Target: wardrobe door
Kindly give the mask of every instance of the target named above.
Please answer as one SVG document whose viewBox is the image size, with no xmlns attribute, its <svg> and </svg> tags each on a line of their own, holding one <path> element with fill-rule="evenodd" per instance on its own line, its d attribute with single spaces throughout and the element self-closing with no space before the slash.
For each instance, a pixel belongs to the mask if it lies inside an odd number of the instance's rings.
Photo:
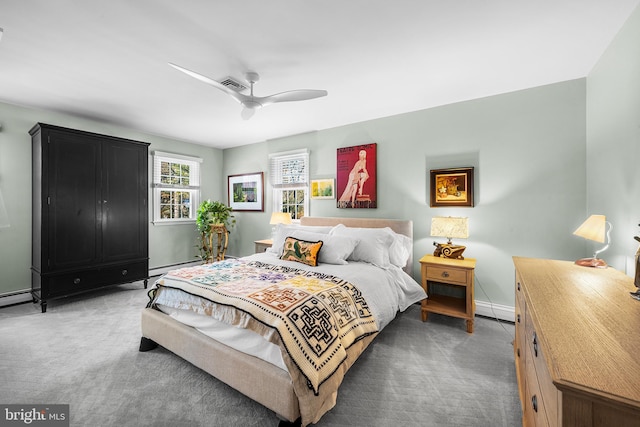
<svg viewBox="0 0 640 427">
<path fill-rule="evenodd" d="M 49 241 L 44 244 L 43 262 L 46 262 L 46 270 L 52 272 L 90 266 L 100 261 L 100 224 L 101 220 L 100 169 L 101 152 L 99 141 L 74 134 L 50 131 L 47 148 L 48 154 L 46 193 L 47 199 L 46 213 L 43 219 L 43 227 L 48 227 L 41 235 Z"/>
<path fill-rule="evenodd" d="M 139 260 L 148 258 L 148 209 L 147 205 L 148 189 L 147 167 L 148 163 L 147 145 L 129 142 L 111 141 L 106 141 L 103 146 L 102 177 L 103 198 L 102 203 L 103 212 L 102 229 L 102 251 L 104 263 Z"/>
</svg>

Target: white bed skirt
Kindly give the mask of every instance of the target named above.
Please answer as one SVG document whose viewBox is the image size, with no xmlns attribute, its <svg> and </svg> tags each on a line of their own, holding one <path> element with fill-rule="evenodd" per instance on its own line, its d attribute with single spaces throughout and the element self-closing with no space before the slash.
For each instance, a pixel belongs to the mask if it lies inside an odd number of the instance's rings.
<svg viewBox="0 0 640 427">
<path fill-rule="evenodd" d="M 177 309 L 157 304 L 157 308 L 177 321 L 181 323 L 194 328 L 205 335 L 218 341 L 234 349 L 259 358 L 287 372 L 287 369 L 282 358 L 280 347 L 275 344 L 269 342 L 258 334 L 248 329 L 239 328 L 219 321 L 209 316 L 204 316 L 188 310 Z M 163 292 L 174 293 L 180 293 L 180 291 L 175 289 L 165 288 Z"/>
</svg>

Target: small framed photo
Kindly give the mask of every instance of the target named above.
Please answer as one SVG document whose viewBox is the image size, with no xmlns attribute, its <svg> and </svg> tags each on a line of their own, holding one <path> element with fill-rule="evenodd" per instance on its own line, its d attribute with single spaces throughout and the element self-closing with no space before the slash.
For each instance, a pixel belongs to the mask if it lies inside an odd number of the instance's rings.
<svg viewBox="0 0 640 427">
<path fill-rule="evenodd" d="M 311 180 L 311 199 L 335 199 L 335 190 L 334 179 L 320 179 L 316 180 Z"/>
<path fill-rule="evenodd" d="M 438 169 L 430 171 L 430 207 L 474 207 L 473 193 L 474 187 L 474 167 L 466 167 L 464 168 Z"/>
<path fill-rule="evenodd" d="M 228 176 L 228 194 L 229 206 L 235 211 L 264 211 L 264 187 L 263 172 L 257 173 L 233 175 Z"/>
</svg>

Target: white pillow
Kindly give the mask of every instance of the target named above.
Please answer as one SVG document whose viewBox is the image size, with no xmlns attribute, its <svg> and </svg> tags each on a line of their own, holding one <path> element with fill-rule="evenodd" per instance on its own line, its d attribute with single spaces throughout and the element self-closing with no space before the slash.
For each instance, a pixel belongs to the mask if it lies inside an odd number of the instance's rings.
<svg viewBox="0 0 640 427">
<path fill-rule="evenodd" d="M 331 235 L 352 237 L 358 239 L 359 242 L 347 260 L 367 262 L 382 268 L 386 268 L 390 267 L 389 248 L 393 242 L 394 238 L 389 232 L 390 229 L 378 228 L 365 228 L 347 227 L 340 223 L 331 230 Z"/>
<path fill-rule="evenodd" d="M 329 226 L 303 226 L 296 224 L 277 224 L 276 229 L 271 248 L 267 249 L 267 252 L 275 253 L 278 257 L 282 256 L 284 243 L 286 238 L 291 235 L 291 232 L 296 230 L 328 234 L 333 227 Z"/>
<path fill-rule="evenodd" d="M 411 240 L 408 236 L 396 233 L 389 228 L 390 233 L 394 236 L 394 240 L 389 249 L 390 263 L 401 268 L 404 268 L 408 261 L 410 255 L 413 249 Z"/>
<path fill-rule="evenodd" d="M 357 245 L 359 240 L 351 237 L 311 232 L 304 230 L 293 230 L 289 236 L 306 241 L 322 241 L 323 245 L 318 255 L 318 262 L 322 263 L 342 265 L 348 264 L 347 260 Z"/>
</svg>

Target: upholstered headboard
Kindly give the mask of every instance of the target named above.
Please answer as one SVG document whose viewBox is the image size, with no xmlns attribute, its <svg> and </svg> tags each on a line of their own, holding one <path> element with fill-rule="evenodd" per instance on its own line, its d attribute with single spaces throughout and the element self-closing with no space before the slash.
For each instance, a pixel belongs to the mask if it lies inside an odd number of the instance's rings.
<svg viewBox="0 0 640 427">
<path fill-rule="evenodd" d="M 398 234 L 402 234 L 408 236 L 413 243 L 413 224 L 411 220 L 382 219 L 378 218 L 349 218 L 327 217 L 301 217 L 301 225 L 308 226 L 333 226 L 342 224 L 348 227 L 371 228 L 381 228 L 388 227 Z M 411 276 L 413 273 L 413 251 L 411 251 L 407 263 L 403 269 Z"/>
</svg>

